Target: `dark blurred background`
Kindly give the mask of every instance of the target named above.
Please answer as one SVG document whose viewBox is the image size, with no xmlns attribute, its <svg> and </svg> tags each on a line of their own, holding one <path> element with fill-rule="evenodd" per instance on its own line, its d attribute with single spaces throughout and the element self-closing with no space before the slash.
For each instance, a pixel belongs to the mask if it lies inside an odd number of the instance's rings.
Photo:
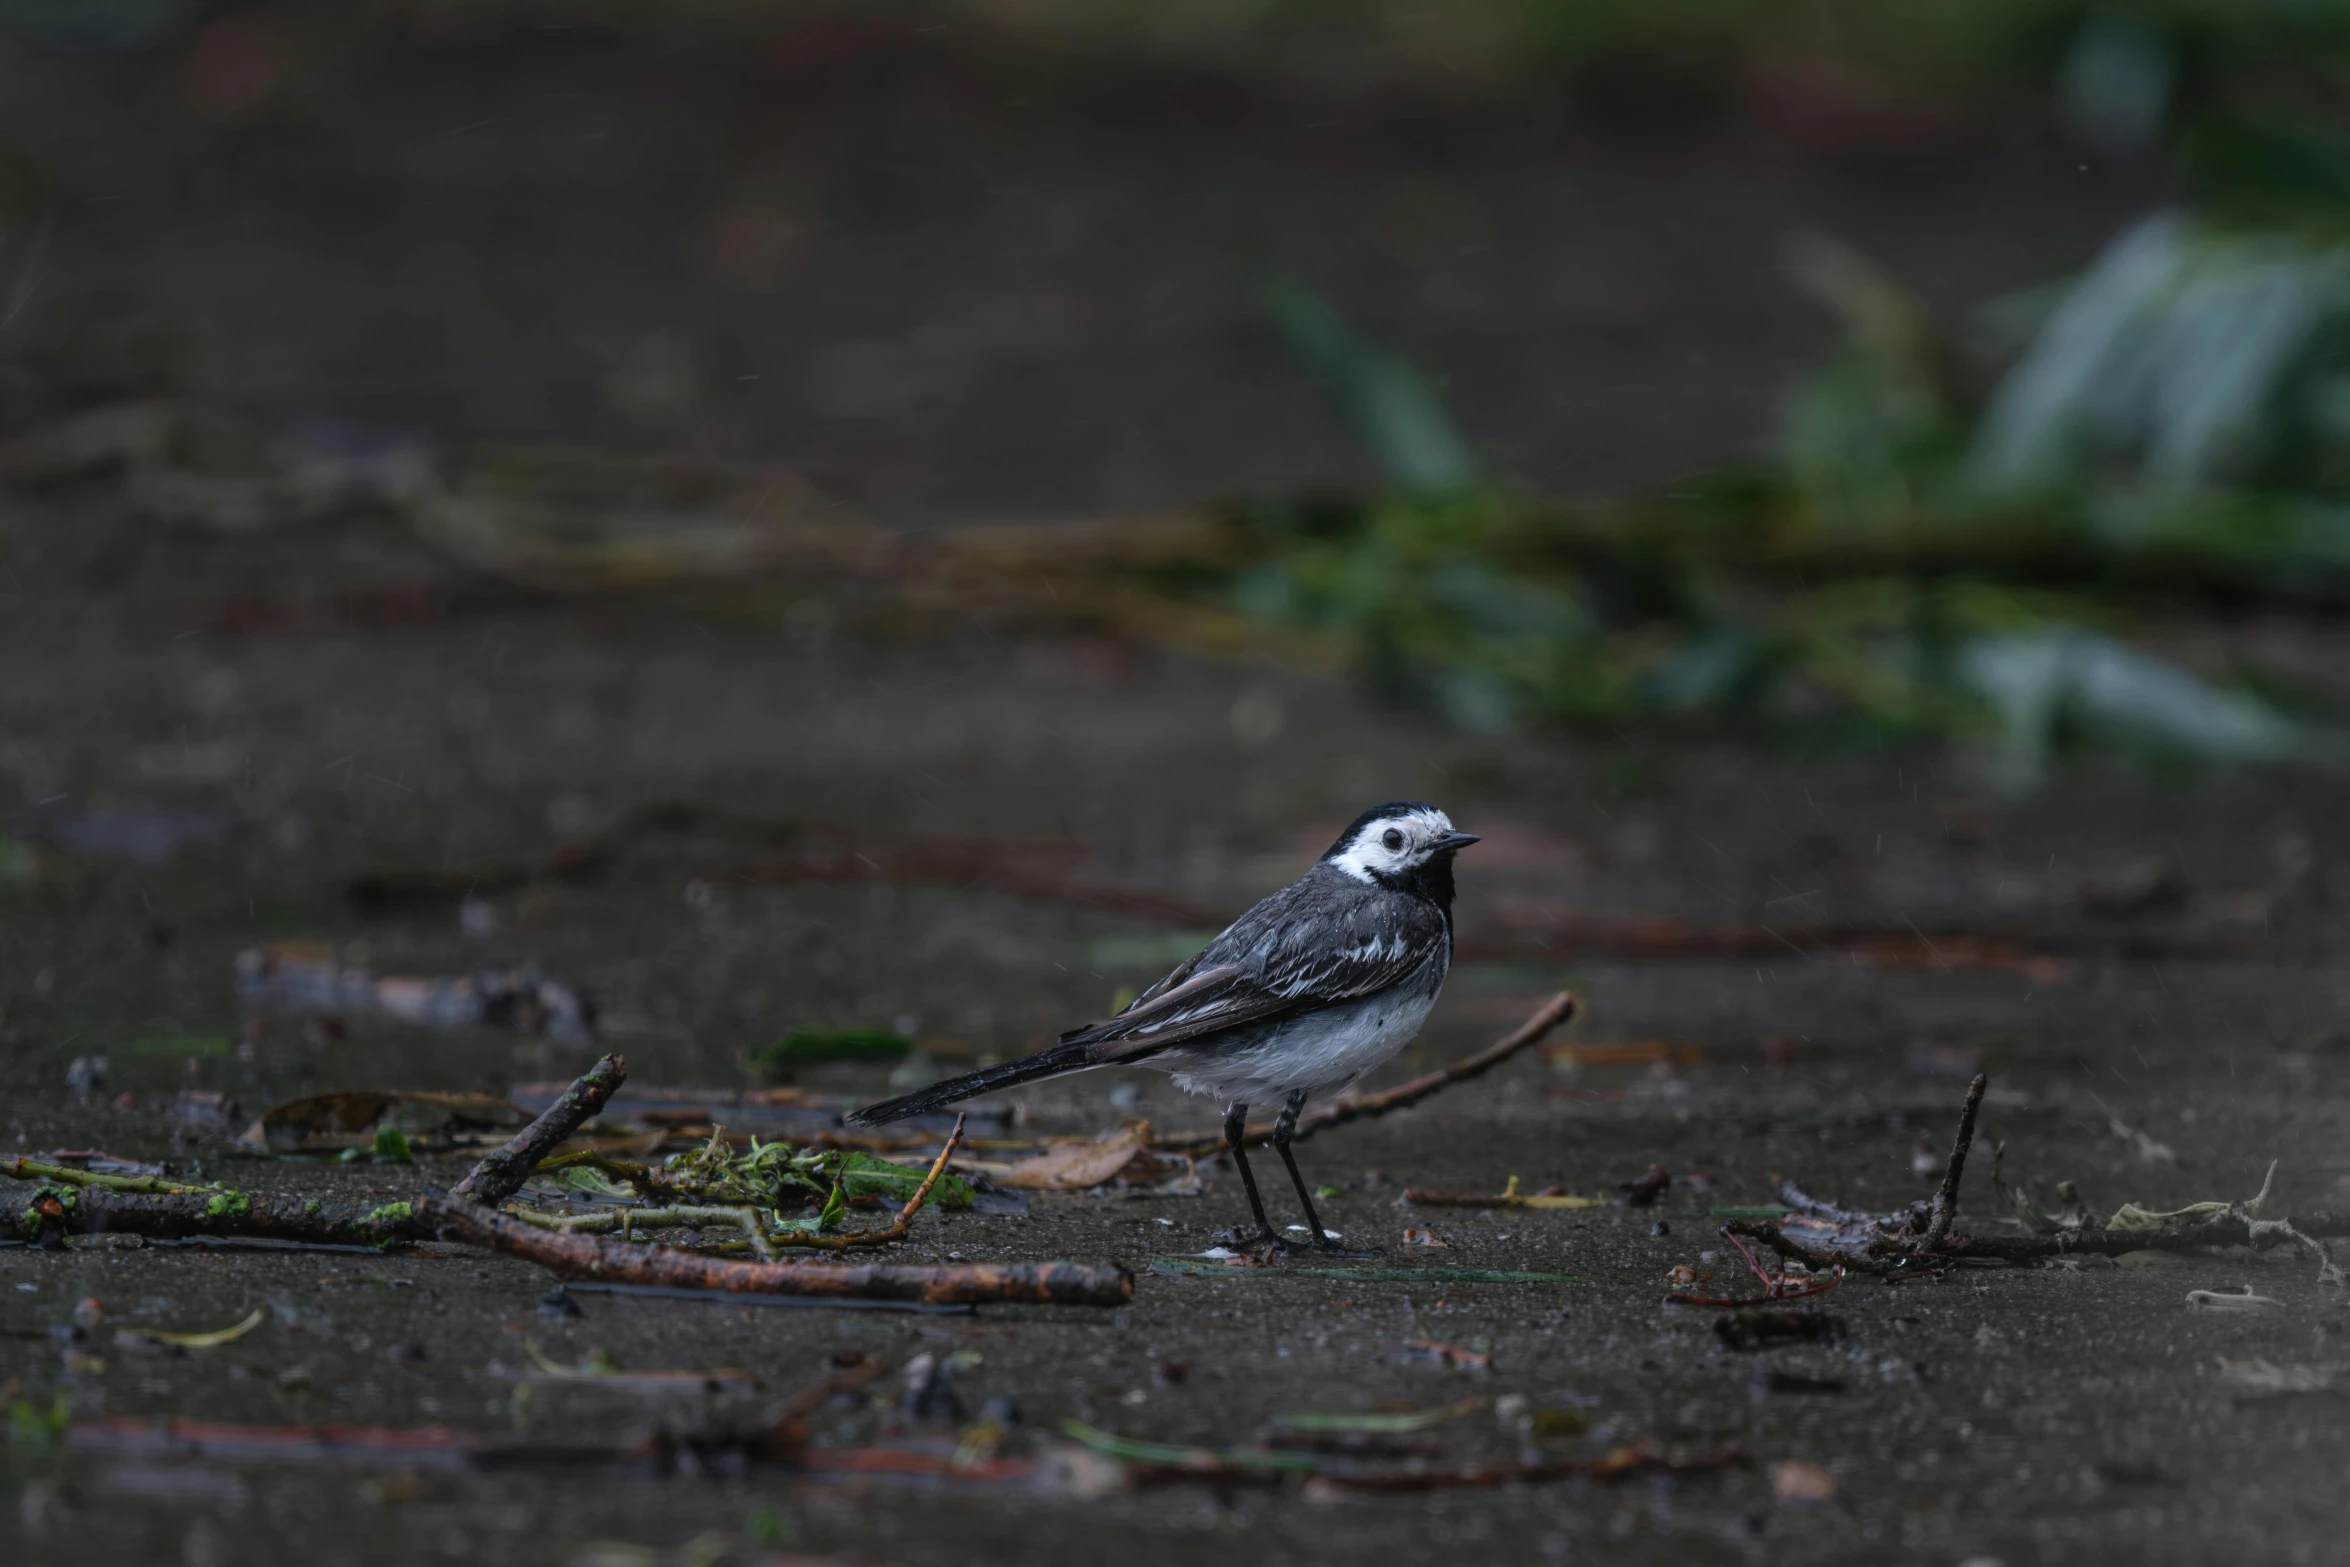
<svg viewBox="0 0 2350 1567">
<path fill-rule="evenodd" d="M 940 1032 L 1003 1051 L 1109 1001 L 1183 933 L 1073 972 L 1034 901 L 956 898 L 987 878 L 905 868 L 873 846 L 923 832 L 1050 845 L 1089 879 L 1227 908 L 1284 879 L 1362 804 L 1424 794 L 1496 833 L 1486 892 L 1546 909 L 1944 929 L 2080 914 L 2084 877 L 2271 900 L 2308 895 L 2342 743 L 2340 606 L 2350 579 L 2350 7 L 1946 3 L 970 4 L 506 4 L 0 0 L 1 851 L 26 925 L 11 1028 L 45 1075 L 87 1031 L 210 1039 L 229 1003 L 227 963 L 174 942 L 326 935 L 448 970 L 479 950 L 594 971 L 618 1016 L 672 1018 L 681 1073 L 734 1070 L 739 1050 L 799 1020 Z M 454 900 L 484 861 L 536 855 L 678 796 L 844 834 L 827 877 L 881 882 L 839 909 L 795 894 L 689 963 L 668 925 L 710 927 L 741 869 L 699 821 L 617 900 L 566 906 L 528 867 L 451 915 L 361 897 L 386 868 Z M 1732 1020 L 1751 1002 L 1625 977 L 1617 995 Z"/>
</svg>

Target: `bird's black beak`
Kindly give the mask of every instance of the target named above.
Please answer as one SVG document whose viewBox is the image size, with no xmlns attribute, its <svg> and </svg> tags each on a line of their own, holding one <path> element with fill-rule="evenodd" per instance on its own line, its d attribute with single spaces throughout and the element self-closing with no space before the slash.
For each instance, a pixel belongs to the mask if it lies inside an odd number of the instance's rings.
<svg viewBox="0 0 2350 1567">
<path fill-rule="evenodd" d="M 1435 852 L 1450 853 L 1482 841 L 1480 835 L 1456 831 L 1452 831 L 1439 838 L 1433 846 Z"/>
</svg>

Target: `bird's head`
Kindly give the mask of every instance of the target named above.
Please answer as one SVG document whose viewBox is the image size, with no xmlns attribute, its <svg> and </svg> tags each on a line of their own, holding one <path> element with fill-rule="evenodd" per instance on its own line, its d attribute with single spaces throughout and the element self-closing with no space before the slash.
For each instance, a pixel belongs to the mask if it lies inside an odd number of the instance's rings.
<svg viewBox="0 0 2350 1567">
<path fill-rule="evenodd" d="M 1439 873 L 1449 902 L 1451 860 L 1457 851 L 1480 840 L 1478 835 L 1456 831 L 1445 813 L 1426 804 L 1406 801 L 1375 807 L 1354 820 L 1323 858 L 1325 862 L 1360 880 L 1395 886 L 1415 885 Z"/>
</svg>

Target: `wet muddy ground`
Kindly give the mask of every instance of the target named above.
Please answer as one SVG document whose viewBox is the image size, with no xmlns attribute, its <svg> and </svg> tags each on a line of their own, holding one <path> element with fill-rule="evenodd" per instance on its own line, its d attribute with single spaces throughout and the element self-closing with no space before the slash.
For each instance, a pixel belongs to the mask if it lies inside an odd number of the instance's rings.
<svg viewBox="0 0 2350 1567">
<path fill-rule="evenodd" d="M 2350 1312 L 2303 1258 L 2229 1255 L 1846 1283 L 1816 1304 L 1843 1322 L 1840 1342 L 1731 1350 L 1706 1309 L 1660 1305 L 1676 1265 L 1739 1285 L 1710 1210 L 1770 1202 L 1776 1178 L 1886 1210 L 1924 1194 L 1972 1070 L 1993 1079 L 1964 1212 L 1989 1224 L 1989 1139 L 2042 1198 L 2070 1178 L 2095 1210 L 2252 1195 L 2275 1159 L 2277 1211 L 2350 1208 L 2340 897 L 2350 841 L 2331 778 L 2153 780 L 2094 764 L 2028 802 L 1988 794 L 1958 760 L 1911 754 L 1799 766 L 1627 737 L 1571 745 L 1459 737 L 1304 676 L 1198 662 L 1094 636 L 846 638 L 805 617 L 783 632 L 627 603 L 451 596 L 410 625 L 353 629 L 327 616 L 226 636 L 208 602 L 448 570 L 362 527 L 230 541 L 157 532 L 99 485 L 10 501 L 0 709 L 12 874 L 0 883 L 0 1152 L 96 1146 L 255 1188 L 390 1200 L 462 1173 L 460 1158 L 408 1168 L 252 1162 L 174 1126 L 174 1096 L 193 1086 L 260 1108 L 301 1093 L 359 1087 L 490 1089 L 566 1076 L 616 1048 L 639 1086 L 742 1084 L 745 1053 L 795 1025 L 897 1028 L 945 1061 L 1028 1050 L 1183 954 L 1166 926 L 954 887 L 741 885 L 708 844 L 649 843 L 591 882 L 368 916 L 338 895 L 351 872 L 533 850 L 675 793 L 862 830 L 1073 839 L 1087 875 L 1235 909 L 1294 875 L 1363 804 L 1424 796 L 1488 838 L 1462 866 L 1462 937 L 1473 945 L 1507 898 L 1697 922 L 2047 929 L 2061 962 L 1864 964 L 1837 952 L 1640 963 L 1565 952 L 1462 965 L 1420 1044 L 1369 1087 L 1468 1053 L 1567 985 L 1587 1003 L 1569 1038 L 1622 1058 L 1529 1055 L 1409 1112 L 1316 1137 L 1300 1151 L 1333 1225 L 1395 1267 L 1568 1273 L 1543 1285 L 1152 1274 L 1149 1260 L 1202 1252 L 1240 1210 L 1226 1173 L 1195 1198 L 1038 1194 L 1026 1215 L 925 1215 L 908 1259 L 1112 1259 L 1139 1276 L 1128 1308 L 924 1316 L 579 1296 L 577 1318 L 542 1313 L 545 1274 L 497 1256 L 0 1249 L 0 1379 L 31 1411 L 463 1430 L 544 1439 L 706 1422 L 809 1386 L 839 1353 L 948 1358 L 966 1409 L 1007 1398 L 1040 1452 L 1073 1420 L 1149 1442 L 1244 1445 L 1284 1412 L 1481 1407 L 1417 1436 L 1453 1463 L 1596 1455 L 1626 1443 L 1749 1457 L 1725 1471 L 1390 1497 L 1184 1482 L 1105 1492 L 1096 1468 L 1033 1483 L 205 1461 L 12 1445 L 9 1560 L 703 1562 L 789 1552 L 867 1562 L 1429 1558 L 1966 1562 L 2336 1560 L 2350 1425 L 2333 1395 L 2239 1403 L 2220 1386 L 2219 1360 L 2350 1361 Z M 458 354 L 327 411 L 481 433 L 605 438 L 638 416 L 757 446 L 789 425 L 794 459 L 896 522 L 1188 500 L 1223 485 L 1325 475 L 1345 461 L 1274 371 L 1208 331 L 1196 361 L 1097 336 L 1010 372 L 947 332 L 953 398 L 848 354 L 766 413 L 655 406 L 532 349 L 534 328 L 486 346 L 504 380 Z M 431 336 L 364 320 L 374 274 L 260 218 L 294 176 L 257 153 L 169 217 L 198 243 L 166 265 L 122 207 L 106 287 L 274 348 L 273 386 L 313 399 L 387 332 L 428 359 Z M 598 1044 L 350 1019 L 339 1033 L 238 1004 L 235 955 L 283 938 L 320 940 L 376 972 L 443 975 L 527 963 L 598 993 Z M 1651 148 L 1628 175 L 1608 147 L 1572 138 L 1508 156 L 1448 142 L 1443 156 L 1531 212 L 1560 165 L 1679 193 L 1583 278 L 1692 294 L 1649 259 L 1738 249 L 1682 231 L 1692 209 L 1763 244 L 1849 175 L 1803 163 L 1761 186 L 1723 167 L 1783 153 Z M 1559 392 L 1481 391 L 1526 432 L 1557 428 L 1559 399 L 1620 415 L 1526 465 L 1564 484 L 1651 477 L 1760 430 L 1786 338 L 1685 325 L 1737 361 L 1698 398 L 1617 399 L 1585 359 Z M 1117 133 L 1148 146 L 1012 137 L 994 152 L 1073 181 L 1179 154 L 1209 171 L 1248 161 L 1210 115 L 1161 109 Z M 1204 1132 L 1213 1109 L 1132 1072 L 1022 1092 L 1026 1129 L 1091 1133 L 1133 1116 Z M 823 186 L 841 219 L 795 266 L 937 252 L 895 228 L 884 159 Z M 1675 1177 L 1659 1205 L 1555 1212 L 1398 1208 L 1402 1188 L 1612 1192 L 1656 1162 Z M 567 1364 L 604 1349 L 625 1369 L 741 1369 L 761 1385 L 719 1397 L 519 1380 L 529 1344 Z M 77 105 L 79 167 L 170 184 L 169 140 Z M 1629 361 L 1683 375 L 1663 304 L 1602 300 L 1559 331 L 1625 334 Z M 2104 231 L 2094 203 L 2051 195 L 2052 174 L 1992 159 L 1973 200 Z M 1380 155 L 1260 170 L 1377 212 Z M 1955 280 L 2010 279 L 2064 244 L 2046 226 L 1951 259 Z M 232 1345 L 165 1355 L 111 1340 L 114 1329 L 223 1327 L 259 1307 L 264 1323 Z M 1119 419 L 1129 445 L 1087 431 L 1094 386 L 1123 379 L 1165 401 Z M 2171 864 L 2180 894 L 2085 915 L 2079 888 L 2126 881 Z M 470 275 L 421 239 L 414 309 L 437 320 Z M 869 1398 L 818 1415 L 818 1444 L 853 1448 L 892 1428 Z M 1508 284 L 1412 259 L 1427 309 Z M 261 254 L 345 288 L 305 303 L 265 288 Z M 883 1092 L 883 1068 L 824 1067 L 803 1082 L 842 1096 Z M 2187 1292 L 2249 1285 L 2272 1309 L 2190 1312 Z M 820 289 L 776 308 L 784 340 L 831 320 Z M 106 1312 L 95 1347 L 53 1337 L 86 1297 Z M 519 59 L 587 101 L 579 54 Z M 1490 1354 L 1483 1372 L 1408 1355 L 1416 1338 Z M 396 72 L 364 83 L 378 108 L 425 102 Z M 105 1091 L 77 1101 L 68 1063 L 104 1053 Z M 511 396 L 521 370 L 605 402 Z M 424 208 L 409 225 L 478 232 L 471 208 Z M 1259 215 L 1314 228 L 1314 211 L 1260 190 Z M 2316 670 L 2340 665 L 2325 632 L 2297 631 Z M 894 397 L 934 420 L 914 447 Z M 485 399 L 449 412 L 437 374 Z M 625 214 L 633 189 L 578 197 Z"/>
<path fill-rule="evenodd" d="M 1239 903 L 1300 865 L 1352 799 L 1426 793 L 1492 835 L 1493 853 L 1464 869 L 1463 939 L 1502 888 L 1701 917 L 1706 887 L 1747 911 L 1771 904 L 1801 834 L 1900 847 L 1951 881 L 1990 862 L 2083 876 L 2167 846 L 2198 896 L 2268 897 L 2270 933 L 2240 957 L 2131 962 L 2086 955 L 2046 972 L 1859 966 L 1847 959 L 1465 965 L 1405 1070 L 1465 1054 L 1567 983 L 1589 998 L 1579 1042 L 1672 1042 L 1662 1063 L 1521 1059 L 1420 1109 L 1316 1138 L 1302 1150 L 1333 1225 L 1395 1265 L 1561 1272 L 1580 1282 L 1530 1285 L 1153 1276 L 1148 1259 L 1202 1252 L 1238 1210 L 1228 1177 L 1196 1199 L 1037 1195 L 1027 1216 L 924 1217 L 909 1257 L 1113 1259 L 1140 1275 L 1122 1311 L 993 1307 L 945 1318 L 582 1297 L 576 1321 L 539 1314 L 546 1276 L 505 1258 L 0 1251 L 6 1378 L 86 1414 L 460 1427 L 506 1436 L 693 1423 L 700 1400 L 514 1382 L 529 1340 L 566 1364 L 604 1348 L 625 1368 L 741 1368 L 776 1396 L 821 1376 L 832 1352 L 975 1354 L 956 1382 L 969 1410 L 1003 1396 L 1042 1441 L 1072 1418 L 1147 1441 L 1242 1444 L 1284 1411 L 1390 1409 L 1519 1396 L 1544 1417 L 1540 1442 L 1481 1410 L 1429 1435 L 1456 1462 L 1602 1451 L 1629 1441 L 1749 1453 L 1754 1469 L 1393 1499 L 1176 1484 L 1099 1498 L 999 1484 L 297 1467 L 76 1454 L 55 1471 L 19 1450 L 17 1529 L 48 1558 L 577 1559 L 588 1543 L 753 1550 L 762 1538 L 855 1560 L 1091 1559 L 1107 1546 L 1149 1561 L 1263 1551 L 1316 1559 L 1473 1546 L 1513 1560 L 1602 1548 L 1636 1558 L 2324 1560 L 2340 1527 L 2331 1490 L 2350 1432 L 2327 1396 L 2238 1405 L 2218 1387 L 2218 1359 L 2341 1360 L 2350 1315 L 2302 1259 L 2225 1256 L 2106 1268 L 1987 1270 L 1897 1288 L 1854 1279 L 1821 1302 L 1846 1325 L 1842 1343 L 1733 1352 L 1707 1310 L 1659 1305 L 1675 1264 L 1738 1281 L 1707 1209 L 1770 1202 L 1776 1172 L 1849 1202 L 1890 1209 L 1923 1194 L 1971 1068 L 1993 1073 L 1984 1131 L 2042 1194 L 2069 1177 L 2095 1207 L 2250 1196 L 2272 1158 L 2286 1212 L 2343 1202 L 2345 1059 L 2325 886 L 2342 850 L 2316 785 L 2213 783 L 2163 794 L 2120 782 L 2007 808 L 1937 780 L 1910 797 L 1911 762 L 1793 772 L 1726 757 L 1646 755 L 1651 781 L 1628 796 L 1595 757 L 1529 751 L 1522 774 L 1496 781 L 1489 753 L 1327 691 L 1295 690 L 1296 739 L 1245 752 L 1223 721 L 1248 676 L 1145 660 L 1114 689 L 1036 688 L 1013 668 L 943 689 L 929 672 L 978 655 L 793 648 L 650 625 L 624 656 L 559 616 L 284 649 L 154 645 L 77 659 L 78 693 L 12 680 L 11 734 L 68 734 L 233 669 L 244 710 L 308 718 L 242 730 L 255 752 L 366 749 L 368 726 L 397 724 L 406 683 L 500 635 L 518 652 L 465 685 L 482 719 L 324 771 L 213 844 L 149 862 L 85 851 L 64 881 L 7 895 L 8 1147 L 162 1156 L 242 1185 L 392 1199 L 461 1170 L 255 1164 L 173 1139 L 167 1106 L 189 1084 L 260 1106 L 305 1091 L 364 1086 L 487 1088 L 577 1071 L 595 1047 L 355 1020 L 340 1041 L 236 1006 L 232 959 L 257 937 L 329 937 L 382 971 L 438 973 L 524 959 L 597 986 L 640 1084 L 741 1083 L 740 1053 L 803 1021 L 906 1027 L 946 1054 L 1020 1050 L 1140 979 L 1165 930 L 1076 910 L 932 888 L 737 888 L 656 847 L 596 884 L 500 902 L 498 928 L 469 936 L 450 910 L 363 921 L 329 895 L 334 869 L 549 836 L 472 782 L 545 715 L 548 692 L 616 684 L 774 694 L 766 726 L 746 743 L 717 716 L 606 710 L 615 735 L 669 723 L 727 757 L 687 762 L 698 778 L 777 776 L 730 797 L 766 808 L 786 799 L 885 834 L 905 819 L 1084 837 L 1103 875 Z M 1132 1115 L 1204 1131 L 1211 1111 L 1138 1072 L 1022 1093 L 1033 1129 L 1092 1132 Z M 1402 1186 L 1496 1192 L 1509 1178 L 1605 1196 L 1656 1161 L 1677 1178 L 1658 1208 L 1548 1212 L 1398 1209 Z M 115 1346 L 78 1372 L 45 1333 L 94 1295 L 115 1327 L 214 1328 L 266 1307 L 265 1325 L 233 1346 L 164 1357 Z M 606 746 L 592 776 L 607 802 L 676 788 L 668 754 Z M 63 1088 L 68 1058 L 103 1048 L 133 1109 L 76 1106 Z M 2187 1290 L 2250 1286 L 2281 1304 L 2262 1313 L 2190 1312 Z M 1834 1497 L 1798 1503 L 1773 1494 L 1773 1464 L 1823 1465 Z M 1406 1353 L 1418 1337 L 1481 1348 L 1493 1369 L 1461 1372 Z M 574 770 L 550 747 L 507 790 L 560 792 Z M 821 1440 L 854 1446 L 882 1417 L 853 1407 L 820 1418 Z M 875 1094 L 883 1069 L 832 1067 L 812 1087 Z M 746 751 L 780 735 L 829 788 Z M 1138 708 L 1156 720 L 1127 747 L 1086 744 Z M 2115 1116 L 2176 1151 L 2156 1164 L 2108 1127 Z M 1950 848 L 1946 819 L 1969 815 L 1980 844 Z M 1982 1144 L 1965 1203 L 1988 1215 Z M 893 737 L 864 770 L 859 730 Z"/>
</svg>

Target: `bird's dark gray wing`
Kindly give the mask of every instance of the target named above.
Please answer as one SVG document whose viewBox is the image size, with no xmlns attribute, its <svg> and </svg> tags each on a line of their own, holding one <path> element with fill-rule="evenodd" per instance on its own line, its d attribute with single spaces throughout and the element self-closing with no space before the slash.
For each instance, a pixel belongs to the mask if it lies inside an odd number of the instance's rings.
<svg viewBox="0 0 2350 1567">
<path fill-rule="evenodd" d="M 1098 1046 L 1097 1062 L 1134 1061 L 1173 1045 L 1388 990 L 1421 970 L 1435 952 L 1449 953 L 1449 931 L 1441 910 L 1426 902 L 1355 883 L 1341 872 L 1314 873 L 1258 904 L 1200 953 L 1153 986 L 1117 1017 L 1064 1034 L 1063 1043 Z"/>
</svg>

